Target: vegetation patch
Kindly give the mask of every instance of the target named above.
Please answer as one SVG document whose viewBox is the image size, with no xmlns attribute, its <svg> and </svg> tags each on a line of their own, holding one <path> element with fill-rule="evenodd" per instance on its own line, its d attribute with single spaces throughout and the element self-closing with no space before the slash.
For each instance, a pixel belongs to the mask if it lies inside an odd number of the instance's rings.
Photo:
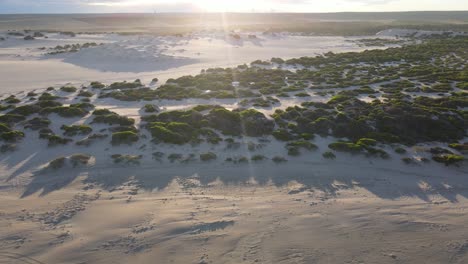
<svg viewBox="0 0 468 264">
<path fill-rule="evenodd" d="M 205 162 L 208 161 L 216 160 L 217 159 L 217 155 L 215 153 L 211 152 L 206 152 L 208 153 L 201 153 L 200 156 L 200 160 Z"/>
<path fill-rule="evenodd" d="M 63 130 L 64 130 L 64 135 L 69 136 L 83 135 L 87 135 L 91 133 L 92 132 L 92 128 L 90 126 L 86 125 L 75 125 L 67 126 L 69 125 L 64 125 L 60 128 Z"/>
<path fill-rule="evenodd" d="M 447 166 L 454 164 L 460 163 L 464 161 L 464 156 L 453 154 L 446 154 L 442 155 L 436 155 L 432 157 L 433 160 L 440 163 L 444 163 Z"/>
<path fill-rule="evenodd" d="M 111 141 L 112 145 L 117 145 L 126 144 L 130 145 L 133 143 L 137 142 L 139 139 L 139 135 L 131 131 L 124 131 L 122 132 L 116 132 L 112 134 L 112 139 Z"/>
<path fill-rule="evenodd" d="M 25 137 L 25 135 L 23 132 L 14 130 L 16 131 L 14 131 L 4 132 L 0 134 L 0 138 L 5 141 L 10 142 L 15 142 Z"/>
<path fill-rule="evenodd" d="M 133 165 L 140 165 L 141 161 L 141 159 L 144 157 L 141 155 L 129 155 L 115 154 L 110 157 L 113 159 L 114 164 Z"/>
</svg>

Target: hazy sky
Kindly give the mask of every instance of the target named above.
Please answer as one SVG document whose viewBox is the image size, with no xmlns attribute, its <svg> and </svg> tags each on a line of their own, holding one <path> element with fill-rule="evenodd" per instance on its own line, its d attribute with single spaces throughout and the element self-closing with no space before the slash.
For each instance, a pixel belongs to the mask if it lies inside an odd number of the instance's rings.
<svg viewBox="0 0 468 264">
<path fill-rule="evenodd" d="M 67 13 L 90 12 L 151 12 L 155 11 L 160 12 L 201 12 L 205 11 L 212 12 L 226 11 L 233 12 L 269 12 L 273 11 L 278 12 L 333 12 L 354 11 L 358 12 L 371 11 L 392 11 L 445 10 L 468 10 L 468 0 L 200 0 L 196 1 L 178 0 L 0 0 L 0 13 Z"/>
</svg>

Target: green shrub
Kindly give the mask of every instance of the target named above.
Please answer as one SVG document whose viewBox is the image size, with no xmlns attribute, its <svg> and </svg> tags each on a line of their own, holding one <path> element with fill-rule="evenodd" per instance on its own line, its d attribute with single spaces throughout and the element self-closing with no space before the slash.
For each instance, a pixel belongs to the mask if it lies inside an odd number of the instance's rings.
<svg viewBox="0 0 468 264">
<path fill-rule="evenodd" d="M 292 147 L 302 148 L 307 150 L 312 151 L 318 149 L 318 147 L 314 144 L 308 141 L 302 140 L 297 141 L 291 142 L 286 145 L 287 148 Z"/>
<path fill-rule="evenodd" d="M 89 112 L 81 108 L 73 107 L 67 107 L 61 106 L 59 107 L 49 107 L 42 109 L 41 114 L 46 114 L 55 113 L 62 117 L 68 118 L 75 117 L 83 117 L 87 115 L 88 113 Z"/>
<path fill-rule="evenodd" d="M 399 154 L 403 154 L 407 153 L 407 150 L 405 148 L 399 147 L 395 149 L 395 152 Z"/>
<path fill-rule="evenodd" d="M 257 162 L 266 160 L 267 158 L 266 156 L 262 155 L 255 155 L 251 157 L 251 161 Z"/>
<path fill-rule="evenodd" d="M 286 160 L 284 157 L 278 156 L 276 156 L 272 158 L 272 161 L 277 164 L 282 163 L 283 163 L 287 162 L 287 158 Z"/>
<path fill-rule="evenodd" d="M 390 155 L 385 151 L 381 149 L 371 147 L 367 147 L 365 148 L 367 152 L 367 156 L 375 156 L 379 157 L 383 159 L 387 159 L 390 158 Z"/>
<path fill-rule="evenodd" d="M 310 133 L 303 133 L 300 135 L 302 139 L 307 140 L 311 140 L 315 138 L 315 135 Z"/>
<path fill-rule="evenodd" d="M 288 130 L 283 129 L 279 129 L 274 131 L 273 131 L 272 135 L 278 140 L 283 141 L 289 141 L 294 139 L 294 136 L 288 132 Z"/>
<path fill-rule="evenodd" d="M 328 159 L 336 159 L 336 155 L 332 152 L 327 151 L 329 152 L 325 152 L 321 155 L 325 158 Z"/>
<path fill-rule="evenodd" d="M 0 123 L 0 133 L 8 132 L 12 131 L 11 130 L 8 125 L 4 124 L 5 123 Z"/>
<path fill-rule="evenodd" d="M 38 100 L 41 101 L 52 101 L 58 99 L 59 99 L 59 97 L 51 95 L 50 93 L 45 92 L 39 96 Z"/>
<path fill-rule="evenodd" d="M 112 145 L 131 144 L 138 141 L 139 139 L 139 135 L 131 131 L 125 131 L 123 132 L 117 132 L 112 134 L 112 139 L 111 141 Z"/>
<path fill-rule="evenodd" d="M 165 154 L 162 152 L 155 152 L 151 154 L 153 155 L 152 156 L 154 160 L 161 161 Z"/>
<path fill-rule="evenodd" d="M 77 88 L 73 86 L 64 86 L 60 88 L 60 90 L 65 92 L 72 93 L 77 91 Z"/>
<path fill-rule="evenodd" d="M 464 151 L 468 151 L 468 143 L 458 144 L 460 143 L 451 143 L 453 144 L 449 144 L 449 147 L 456 150 L 464 152 Z"/>
<path fill-rule="evenodd" d="M 12 124 L 20 122 L 25 120 L 26 118 L 25 116 L 16 114 L 5 114 L 0 116 L 0 123 Z"/>
<path fill-rule="evenodd" d="M 11 142 L 15 142 L 23 138 L 24 138 L 25 134 L 23 132 L 19 131 L 10 131 L 8 132 L 4 132 L 0 134 L 0 138 L 5 141 Z"/>
<path fill-rule="evenodd" d="M 108 109 L 97 109 L 95 110 L 94 110 L 92 114 L 97 116 L 104 115 L 109 115 L 113 114 L 116 115 L 116 113 L 111 111 Z"/>
<path fill-rule="evenodd" d="M 11 104 L 16 104 L 21 102 L 22 101 L 18 99 L 13 95 L 10 96 L 2 101 L 6 102 L 4 103 Z"/>
<path fill-rule="evenodd" d="M 403 157 L 401 160 L 406 164 L 410 164 L 414 163 L 414 159 L 413 159 L 409 157 Z"/>
<path fill-rule="evenodd" d="M 183 156 L 182 154 L 173 153 L 171 154 L 167 157 L 170 162 L 173 163 L 176 161 L 180 160 L 184 157 Z"/>
<path fill-rule="evenodd" d="M 62 103 L 52 100 L 40 100 L 42 101 L 38 101 L 35 105 L 41 107 L 39 108 L 55 107 L 62 106 Z"/>
<path fill-rule="evenodd" d="M 360 145 L 365 147 L 372 146 L 376 146 L 378 142 L 374 139 L 366 138 L 362 138 L 360 139 L 355 143 L 358 145 Z"/>
<path fill-rule="evenodd" d="M 288 152 L 288 155 L 291 156 L 299 156 L 301 154 L 300 151 L 299 147 L 289 147 L 287 148 Z"/>
<path fill-rule="evenodd" d="M 100 82 L 94 81 L 95 82 L 91 82 L 90 86 L 92 87 L 90 88 L 99 89 L 105 88 L 105 85 Z"/>
<path fill-rule="evenodd" d="M 98 115 L 94 118 L 93 123 L 103 123 L 107 124 L 112 125 L 116 124 L 122 126 L 130 126 L 134 125 L 135 121 L 134 119 L 123 116 L 122 116 L 115 114 L 110 114 L 106 115 Z"/>
<path fill-rule="evenodd" d="M 330 143 L 328 147 L 333 150 L 342 152 L 357 153 L 362 152 L 364 148 L 360 145 L 348 142 L 337 142 L 333 143 Z"/>
<path fill-rule="evenodd" d="M 89 134 L 92 132 L 92 128 L 90 126 L 86 125 L 75 125 L 67 126 L 69 125 L 64 125 L 60 128 L 63 130 L 64 130 L 64 135 L 68 136 L 85 135 Z"/>
<path fill-rule="evenodd" d="M 27 129 L 37 130 L 41 129 L 46 128 L 51 124 L 51 121 L 49 119 L 45 118 L 36 117 L 32 119 L 27 121 L 24 127 Z"/>
<path fill-rule="evenodd" d="M 73 108 L 78 108 L 88 111 L 93 109 L 96 107 L 92 104 L 87 102 L 80 102 L 82 103 L 71 104 L 70 107 Z"/>
<path fill-rule="evenodd" d="M 70 161 L 73 167 L 76 167 L 82 165 L 87 165 L 91 157 L 90 155 L 82 154 L 75 154 L 71 156 L 70 157 Z"/>
<path fill-rule="evenodd" d="M 61 168 L 65 165 L 66 159 L 65 157 L 60 157 L 55 159 L 50 162 L 49 161 L 48 168 L 50 168 L 56 170 Z"/>
<path fill-rule="evenodd" d="M 298 93 L 294 95 L 297 97 L 309 97 L 311 96 L 307 93 L 303 92 L 302 93 Z"/>
<path fill-rule="evenodd" d="M 54 134 L 47 136 L 48 142 L 48 146 L 66 145 L 67 144 L 72 141 L 72 139 L 64 138 L 61 137 L 57 135 L 52 135 Z"/>
<path fill-rule="evenodd" d="M 11 114 L 17 114 L 25 116 L 28 116 L 39 112 L 41 109 L 39 106 L 35 105 L 25 105 L 17 107 L 9 112 Z"/>
<path fill-rule="evenodd" d="M 92 92 L 88 91 L 85 91 L 83 90 L 79 92 L 78 96 L 85 97 L 87 97 L 88 98 L 93 96 L 94 94 Z"/>
<path fill-rule="evenodd" d="M 115 154 L 110 157 L 112 158 L 114 163 L 118 164 L 135 165 L 140 165 L 140 160 L 141 160 L 143 156 L 141 155 L 127 155 Z"/>
<path fill-rule="evenodd" d="M 208 153 L 204 153 L 200 154 L 200 160 L 203 161 L 211 161 L 217 159 L 217 155 L 215 153 L 211 152 L 206 152 Z"/>
<path fill-rule="evenodd" d="M 440 163 L 444 163 L 447 166 L 458 163 L 464 161 L 464 156 L 453 154 L 446 154 L 444 155 L 439 155 L 433 156 L 433 160 Z"/>
<path fill-rule="evenodd" d="M 174 132 L 167 128 L 163 126 L 159 125 L 152 125 L 149 129 L 149 130 L 152 135 L 153 139 L 159 142 L 162 142 L 172 144 L 177 144 L 181 145 L 189 142 L 189 140 L 181 134 Z"/>
<path fill-rule="evenodd" d="M 152 104 L 146 104 L 143 108 L 145 113 L 152 113 L 157 112 L 160 110 L 157 108 L 158 107 Z"/>
</svg>

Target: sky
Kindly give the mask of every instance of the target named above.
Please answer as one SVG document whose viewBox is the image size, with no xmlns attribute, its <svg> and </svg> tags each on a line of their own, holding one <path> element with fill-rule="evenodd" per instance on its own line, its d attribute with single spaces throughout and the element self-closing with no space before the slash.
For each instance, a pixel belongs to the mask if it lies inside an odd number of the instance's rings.
<svg viewBox="0 0 468 264">
<path fill-rule="evenodd" d="M 13 13 L 100 13 L 127 12 L 127 13 L 138 12 L 253 12 L 359 12 L 390 11 L 435 11 L 458 10 L 468 10 L 468 0 L 199 0 L 195 1 L 181 0 L 0 0 L 0 14 Z"/>
</svg>

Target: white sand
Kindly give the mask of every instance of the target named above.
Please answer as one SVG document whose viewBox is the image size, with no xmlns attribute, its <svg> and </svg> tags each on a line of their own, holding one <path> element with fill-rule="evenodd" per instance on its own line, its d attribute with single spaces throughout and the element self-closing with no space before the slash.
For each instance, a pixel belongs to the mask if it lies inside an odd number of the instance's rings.
<svg viewBox="0 0 468 264">
<path fill-rule="evenodd" d="M 50 34 L 48 39 L 39 39 L 32 41 L 25 41 L 21 38 L 10 37 L 5 41 L 0 42 L 0 84 L 2 92 L 11 92 L 44 88 L 53 85 L 63 85 L 67 83 L 80 83 L 95 81 L 112 82 L 126 79 L 131 80 L 138 78 L 149 83 L 153 78 L 157 77 L 163 82 L 170 78 L 197 74 L 203 69 L 217 67 L 229 67 L 251 62 L 258 59 L 267 60 L 273 57 L 289 58 L 305 56 L 313 56 L 327 52 L 361 51 L 365 49 L 350 41 L 358 38 L 295 36 L 286 34 L 280 35 L 270 35 L 254 34 L 258 37 L 253 40 L 248 38 L 248 34 L 241 35 L 242 40 L 234 40 L 228 36 L 217 34 L 202 34 L 184 37 L 119 36 L 110 34 L 98 35 L 79 35 L 75 38 L 67 37 L 56 34 Z M 58 45 L 74 44 L 87 42 L 104 43 L 105 45 L 81 50 L 76 53 L 63 54 L 52 56 L 43 54 L 48 51 L 39 51 L 39 47 L 54 47 Z"/>
<path fill-rule="evenodd" d="M 110 137 L 96 142 L 89 147 L 78 147 L 73 144 L 48 148 L 45 140 L 39 140 L 36 132 L 26 130 L 26 138 L 19 143 L 17 151 L 0 156 L 0 263 L 147 263 L 449 263 L 468 263 L 468 215 L 467 166 L 447 167 L 440 164 L 417 162 L 407 166 L 389 146 L 382 147 L 392 156 L 387 160 L 337 153 L 337 160 L 325 160 L 322 155 L 329 143 L 337 139 L 317 137 L 314 142 L 320 149 L 312 152 L 303 151 L 300 157 L 288 157 L 284 144 L 268 136 L 264 147 L 250 153 L 244 143 L 237 149 L 226 149 L 226 144 L 190 146 L 153 145 L 147 132 L 143 128 L 141 134 L 148 137 L 131 146 L 110 147 Z M 81 84 L 94 80 L 114 81 L 141 78 L 146 82 L 155 77 L 165 79 L 199 71 L 202 66 L 230 65 L 273 57 L 294 57 L 327 50 L 359 50 L 356 46 L 339 38 L 276 37 L 253 43 L 249 41 L 233 43 L 217 36 L 196 37 L 174 46 L 155 50 L 150 42 L 143 41 L 137 48 L 134 40 L 114 36 L 109 45 L 127 56 L 141 50 L 142 54 L 179 55 L 199 62 L 163 71 L 134 73 L 101 71 L 84 67 L 96 54 L 92 49 L 83 52 L 82 60 L 75 54 L 61 58 L 45 59 L 36 51 L 9 44 L 0 49 L 0 83 L 4 93 L 13 92 L 22 100 L 27 95 L 19 90 L 39 88 L 71 82 Z M 213 150 L 218 156 L 217 161 L 207 163 L 192 161 L 186 164 L 171 163 L 164 157 L 161 162 L 152 159 L 152 152 L 197 154 Z M 122 102 L 111 99 L 97 99 L 95 95 L 91 100 L 99 108 L 108 108 L 120 114 L 139 119 L 144 102 Z M 43 170 L 49 161 L 60 156 L 68 156 L 75 153 L 87 153 L 95 158 L 90 166 L 75 168 L 68 166 L 57 171 Z M 166 110 L 183 109 L 199 104 L 220 104 L 230 109 L 238 107 L 238 100 L 209 100 L 189 99 L 180 101 L 159 100 L 151 102 Z M 287 157 L 289 162 L 275 165 L 271 160 L 256 163 L 234 164 L 223 162 L 228 157 L 256 155 Z M 266 114 L 298 104 L 303 100 L 326 101 L 329 97 L 317 96 L 309 89 L 310 98 L 284 98 L 275 107 L 258 109 Z M 61 135 L 61 124 L 90 124 L 92 117 L 66 119 L 51 114 L 51 130 Z M 140 166 L 114 165 L 111 154 L 144 154 Z M 433 143 L 408 149 L 406 156 L 418 159 L 431 156 L 423 150 L 442 144 Z M 76 103 L 76 93 L 51 92 L 63 97 L 62 103 Z M 111 49 L 106 55 L 111 61 L 122 62 Z M 258 138 L 243 138 L 236 141 L 262 143 Z M 107 126 L 93 125 L 94 133 Z M 104 61 L 99 67 L 114 67 Z M 76 135 L 75 142 L 85 137 Z M 203 48 L 209 42 L 209 48 Z"/>
</svg>

